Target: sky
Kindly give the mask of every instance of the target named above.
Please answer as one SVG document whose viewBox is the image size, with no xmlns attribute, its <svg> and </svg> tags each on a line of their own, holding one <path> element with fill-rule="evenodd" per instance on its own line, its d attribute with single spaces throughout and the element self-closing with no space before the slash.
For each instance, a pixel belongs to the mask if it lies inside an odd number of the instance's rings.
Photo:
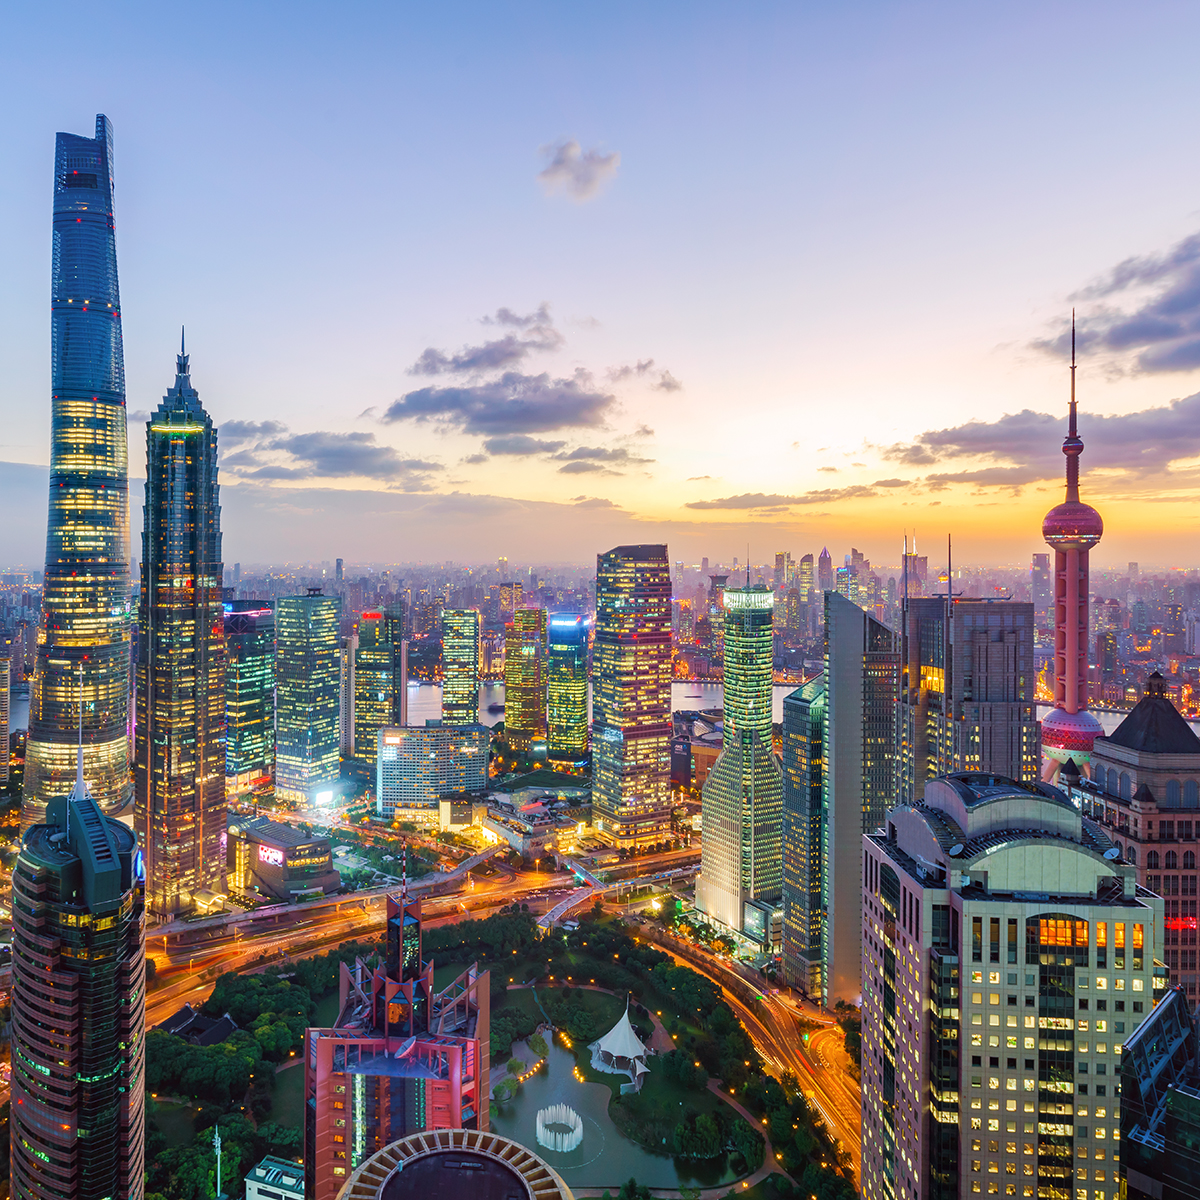
<svg viewBox="0 0 1200 1200">
<path fill-rule="evenodd" d="M 172 382 L 180 327 L 186 324 L 193 383 L 219 426 L 226 562 L 490 560 L 586 563 L 614 543 L 663 541 L 683 561 L 860 548 L 878 563 L 896 562 L 905 533 L 931 552 L 952 533 L 960 562 L 1018 563 L 1041 549 L 1040 518 L 1061 496 L 1071 308 L 1078 310 L 1083 490 L 1107 524 L 1094 563 L 1200 564 L 1200 161 L 1197 157 L 1199 7 L 1181 3 L 683 3 L 79 4 L 0 6 L 0 354 L 0 502 L 21 515 L 0 535 L 0 562 L 37 564 L 42 556 L 49 421 L 49 281 L 54 132 L 92 133 L 97 111 L 114 122 L 117 224 L 133 478 L 144 476 L 143 420 Z M 134 484 L 133 529 L 140 528 L 141 484 Z"/>
</svg>

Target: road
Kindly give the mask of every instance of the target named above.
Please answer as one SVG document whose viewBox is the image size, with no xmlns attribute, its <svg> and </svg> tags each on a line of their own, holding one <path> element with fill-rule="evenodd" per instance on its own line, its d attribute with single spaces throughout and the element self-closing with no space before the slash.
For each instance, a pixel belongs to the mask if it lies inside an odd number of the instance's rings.
<svg viewBox="0 0 1200 1200">
<path fill-rule="evenodd" d="M 722 988 L 723 995 L 743 1024 L 764 1062 L 777 1077 L 789 1072 L 796 1077 L 806 1096 L 812 1101 L 835 1138 L 849 1154 L 856 1187 L 861 1177 L 861 1104 L 859 1090 L 848 1070 L 849 1060 L 841 1046 L 841 1034 L 827 1013 L 799 1006 L 787 997 L 760 990 L 761 984 L 724 961 L 689 943 L 679 943 L 663 932 L 634 928 L 637 938 L 652 933 L 650 940 L 681 964 L 701 972 Z M 800 1020 L 829 1022 L 828 1027 L 811 1034 L 807 1052 L 799 1025 Z M 747 983 L 756 990 L 756 997 L 745 998 Z"/>
</svg>

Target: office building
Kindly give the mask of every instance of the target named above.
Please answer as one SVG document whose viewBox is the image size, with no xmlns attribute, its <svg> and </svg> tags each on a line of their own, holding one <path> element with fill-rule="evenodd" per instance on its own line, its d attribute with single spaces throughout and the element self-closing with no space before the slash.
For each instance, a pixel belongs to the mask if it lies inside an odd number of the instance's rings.
<svg viewBox="0 0 1200 1200">
<path fill-rule="evenodd" d="M 354 744 L 358 755 L 369 760 L 376 744 L 379 729 L 395 723 L 397 706 L 396 687 L 395 637 L 391 618 L 384 611 L 363 611 L 357 625 L 357 647 L 354 654 L 353 680 L 354 684 Z"/>
<path fill-rule="evenodd" d="M 823 673 L 784 698 L 782 739 L 783 763 L 782 878 L 783 926 L 782 966 L 785 983 L 814 998 L 823 996 L 822 975 L 824 910 L 823 895 L 824 827 L 823 810 L 824 796 L 823 763 L 825 728 L 825 677 Z"/>
<path fill-rule="evenodd" d="M 1121 1048 L 1154 1008 L 1157 947 L 1161 944 L 1162 901 L 1144 891 L 1105 833 L 1054 787 L 965 772 L 929 782 L 922 802 L 893 809 L 881 830 L 863 837 L 862 1190 L 864 1200 L 899 1197 L 946 1200 L 985 1193 L 1009 1195 L 1117 1200 L 1119 1159 Z"/>
<path fill-rule="evenodd" d="M 489 973 L 472 964 L 441 992 L 434 990 L 434 964 L 422 958 L 421 903 L 387 896 L 384 964 L 371 968 L 361 959 L 340 966 L 340 1011 L 333 1027 L 307 1029 L 305 1059 L 305 1200 L 333 1200 L 357 1168 L 389 1144 L 408 1135 L 437 1130 L 487 1131 L 489 1122 L 490 1006 Z"/>
<path fill-rule="evenodd" d="M 276 794 L 281 800 L 300 805 L 331 802 L 340 778 L 339 741 L 339 630 L 341 598 L 322 596 L 320 588 L 310 588 L 304 596 L 280 597 L 276 605 Z"/>
<path fill-rule="evenodd" d="M 1040 776 L 1039 731 L 1035 709 L 1034 606 L 1027 602 L 944 596 L 902 599 L 900 627 L 900 702 L 897 708 L 896 802 L 918 802 L 929 779 L 961 771 L 980 771 L 1031 782 Z"/>
<path fill-rule="evenodd" d="M 724 729 L 721 753 L 702 786 L 703 839 L 701 869 L 696 886 L 696 908 L 718 923 L 760 942 L 769 942 L 770 916 L 781 896 L 782 774 L 772 743 L 773 594 L 764 588 L 725 589 Z"/>
<path fill-rule="evenodd" d="M 1032 557 L 1030 577 L 1032 600 L 1037 628 L 1052 627 L 1054 610 L 1053 597 L 1053 581 L 1049 553 L 1035 553 Z"/>
<path fill-rule="evenodd" d="M 145 907 L 154 918 L 168 918 L 223 890 L 223 864 L 220 849 L 226 818 L 226 666 L 216 430 L 191 383 L 188 357 L 180 347 L 174 384 L 146 424 L 147 460 L 138 618 L 134 823 L 146 862 Z"/>
<path fill-rule="evenodd" d="M 1125 1043 L 1121 1057 L 1120 1158 L 1123 1200 L 1200 1200 L 1200 1046 L 1192 1005 L 1180 988 L 1172 987 Z M 1111 1174 L 1103 1182 L 1111 1188 Z"/>
<path fill-rule="evenodd" d="M 823 738 L 822 859 L 822 985 L 824 1002 L 853 1001 L 862 993 L 860 953 L 862 941 L 861 879 L 861 836 L 878 828 L 892 804 L 895 749 L 895 714 L 899 682 L 899 656 L 893 632 L 837 593 L 825 593 L 825 726 Z"/>
<path fill-rule="evenodd" d="M 12 876 L 13 903 L 11 1133 L 11 1194 L 14 1200 L 77 1200 L 81 1197 L 142 1197 L 144 1172 L 144 917 L 142 864 L 134 830 L 102 813 L 84 780 L 86 749 L 78 748 L 76 780 L 71 793 L 49 799 L 45 821 L 25 830 Z M 86 674 L 82 694 L 89 695 Z"/>
<path fill-rule="evenodd" d="M 1098 738 L 1093 745 L 1091 779 L 1085 779 L 1069 765 L 1060 773 L 1059 782 L 1086 815 L 1102 825 L 1135 870 L 1140 885 L 1163 898 L 1165 924 L 1163 957 L 1171 983 L 1181 986 L 1191 1005 L 1200 1004 L 1200 968 L 1197 961 L 1198 885 L 1197 861 L 1200 854 L 1200 740 L 1166 695 L 1165 679 L 1156 671 L 1148 679 L 1145 694 L 1113 734 Z"/>
<path fill-rule="evenodd" d="M 802 556 L 797 573 L 797 585 L 802 603 L 807 604 L 813 600 L 814 578 L 814 562 L 812 553 Z"/>
<path fill-rule="evenodd" d="M 631 849 L 656 845 L 669 839 L 672 647 L 671 640 L 671 588 L 666 545 L 620 546 L 598 556 L 596 587 L 597 616 L 593 647 L 593 822 L 598 836 L 613 847 Z"/>
<path fill-rule="evenodd" d="M 818 567 L 817 578 L 819 590 L 823 593 L 834 590 L 834 572 L 832 564 L 832 558 L 825 546 L 818 559 Z"/>
<path fill-rule="evenodd" d="M 482 795 L 487 786 L 491 734 L 488 728 L 478 723 L 455 727 L 432 721 L 423 727 L 384 727 L 377 734 L 376 796 L 377 815 L 390 819 L 437 823 L 440 798 L 462 794 Z"/>
<path fill-rule="evenodd" d="M 442 660 L 443 668 L 442 719 L 445 724 L 459 726 L 478 723 L 479 719 L 479 686 L 480 629 L 479 614 L 476 610 L 448 609 L 442 613 Z"/>
<path fill-rule="evenodd" d="M 354 660 L 358 645 L 358 633 L 352 633 L 340 639 L 339 652 L 339 750 L 342 757 L 353 757 L 355 752 L 354 722 L 355 718 L 354 671 Z"/>
<path fill-rule="evenodd" d="M 1042 722 L 1043 778 L 1054 781 L 1065 762 L 1072 761 L 1081 772 L 1088 773 L 1092 746 L 1103 730 L 1098 720 L 1087 711 L 1089 695 L 1088 649 L 1089 552 L 1101 539 L 1104 524 L 1097 510 L 1079 500 L 1079 466 L 1084 445 L 1077 431 L 1074 336 L 1073 326 L 1068 433 L 1062 447 L 1066 460 L 1066 499 L 1047 514 L 1041 532 L 1055 555 L 1053 581 L 1055 620 L 1055 644 L 1054 665 L 1055 707 Z"/>
<path fill-rule="evenodd" d="M 548 620 L 547 744 L 549 761 L 566 764 L 579 763 L 586 759 L 589 748 L 588 696 L 588 648 L 591 620 L 584 613 L 553 613 Z"/>
<path fill-rule="evenodd" d="M 253 902 L 265 899 L 287 902 L 327 895 L 338 891 L 341 884 L 339 872 L 333 867 L 330 838 L 308 836 L 293 826 L 260 817 L 232 817 L 229 822 L 226 849 L 226 871 L 230 893 Z"/>
<path fill-rule="evenodd" d="M 246 1174 L 244 1181 L 246 1190 L 245 1200 L 304 1200 L 304 1171 L 296 1162 L 267 1155 Z M 341 563 L 339 559 L 339 576 Z"/>
<path fill-rule="evenodd" d="M 724 652 L 724 628 L 725 612 L 723 602 L 723 593 L 728 580 L 728 574 L 709 574 L 710 584 L 706 614 L 707 620 L 707 633 L 705 644 L 716 663 L 722 663 Z"/>
<path fill-rule="evenodd" d="M 275 622 L 273 608 L 259 601 L 236 601 L 225 606 L 226 678 L 226 795 L 236 795 L 273 783 L 275 759 Z"/>
<path fill-rule="evenodd" d="M 98 114 L 94 139 L 59 132 L 56 139 L 51 296 L 52 400 L 48 526 L 41 623 L 30 706 L 21 827 L 41 823 L 49 798 L 68 794 L 75 775 L 80 667 L 83 671 L 85 772 L 96 801 L 104 811 L 122 805 L 132 793 L 128 735 L 131 646 L 127 437 L 121 319 L 114 227 L 111 123 Z"/>
<path fill-rule="evenodd" d="M 520 751 L 528 751 L 546 739 L 547 680 L 546 675 L 547 617 L 545 609 L 519 609 L 506 627 L 505 672 L 505 735 L 510 747 Z"/>
<path fill-rule="evenodd" d="M 10 698 L 12 679 L 12 659 L 8 657 L 0 657 L 0 785 L 6 786 L 9 782 L 10 772 Z"/>
</svg>

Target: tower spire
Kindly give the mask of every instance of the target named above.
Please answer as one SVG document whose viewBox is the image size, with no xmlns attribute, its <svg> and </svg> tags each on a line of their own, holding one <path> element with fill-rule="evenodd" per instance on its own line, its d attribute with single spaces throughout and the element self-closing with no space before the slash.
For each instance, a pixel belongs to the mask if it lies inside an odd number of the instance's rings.
<svg viewBox="0 0 1200 1200">
<path fill-rule="evenodd" d="M 1070 374 L 1069 427 L 1063 445 L 1063 453 L 1067 456 L 1066 469 L 1066 501 L 1079 503 L 1079 459 L 1084 447 L 1077 430 L 1076 373 L 1076 344 L 1075 313 L 1073 308 L 1071 337 L 1072 351 Z"/>
<path fill-rule="evenodd" d="M 86 786 L 84 781 L 83 766 L 83 710 L 84 706 L 83 691 L 83 668 L 81 662 L 78 670 L 79 680 L 79 707 L 76 781 L 75 786 L 77 795 L 82 796 Z"/>
</svg>

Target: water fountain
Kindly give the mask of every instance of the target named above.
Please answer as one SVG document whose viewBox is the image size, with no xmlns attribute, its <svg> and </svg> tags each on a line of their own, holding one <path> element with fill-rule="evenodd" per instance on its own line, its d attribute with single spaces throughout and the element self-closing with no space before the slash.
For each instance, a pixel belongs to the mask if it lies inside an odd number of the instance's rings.
<svg viewBox="0 0 1200 1200">
<path fill-rule="evenodd" d="M 579 1147 L 583 1139 L 583 1123 L 579 1114 L 566 1104 L 559 1103 L 540 1110 L 536 1116 L 536 1140 L 543 1148 L 562 1153 L 567 1153 Z"/>
</svg>

